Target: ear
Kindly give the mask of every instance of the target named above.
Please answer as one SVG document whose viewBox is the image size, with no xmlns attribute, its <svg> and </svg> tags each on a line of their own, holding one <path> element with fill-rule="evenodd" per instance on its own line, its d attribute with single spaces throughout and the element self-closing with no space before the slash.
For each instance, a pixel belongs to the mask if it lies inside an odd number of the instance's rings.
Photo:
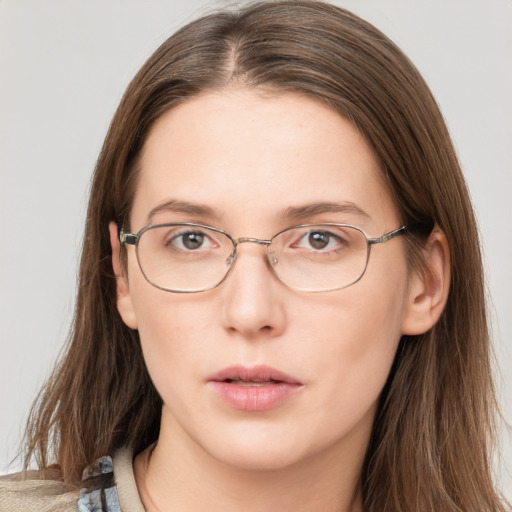
<svg viewBox="0 0 512 512">
<path fill-rule="evenodd" d="M 409 335 L 416 335 L 424 333 L 434 326 L 438 320 L 446 304 L 449 292 L 451 272 L 449 247 L 446 237 L 440 228 L 436 225 L 428 240 L 424 252 L 426 271 L 422 272 L 414 271 L 410 277 L 409 292 L 402 322 L 402 334 Z"/>
<path fill-rule="evenodd" d="M 114 273 L 116 280 L 116 300 L 117 308 L 125 324 L 132 329 L 137 329 L 138 325 L 131 297 L 126 273 L 123 268 L 120 261 L 120 252 L 121 248 L 118 233 L 118 228 L 115 222 L 110 222 L 109 226 L 110 240 L 112 252 L 112 264 Z"/>
</svg>

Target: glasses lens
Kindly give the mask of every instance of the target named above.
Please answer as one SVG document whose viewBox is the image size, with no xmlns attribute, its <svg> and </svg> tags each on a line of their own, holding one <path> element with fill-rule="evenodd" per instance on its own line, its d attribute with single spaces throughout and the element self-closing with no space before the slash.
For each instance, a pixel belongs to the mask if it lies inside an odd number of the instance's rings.
<svg viewBox="0 0 512 512">
<path fill-rule="evenodd" d="M 141 234 L 137 247 L 137 254 L 140 267 L 147 280 L 153 285 L 166 290 L 185 292 L 201 291 L 216 286 L 225 276 L 229 269 L 229 260 L 233 250 L 233 245 L 230 238 L 224 233 L 198 225 L 173 224 L 154 226 L 150 227 Z"/>
<path fill-rule="evenodd" d="M 282 282 L 293 288 L 304 291 L 325 291 L 334 290 L 346 287 L 360 279 L 365 270 L 368 258 L 368 246 L 366 238 L 362 231 L 352 226 L 323 224 L 324 225 L 310 225 L 288 229 L 274 237 L 269 252 L 270 260 L 275 273 Z"/>
</svg>

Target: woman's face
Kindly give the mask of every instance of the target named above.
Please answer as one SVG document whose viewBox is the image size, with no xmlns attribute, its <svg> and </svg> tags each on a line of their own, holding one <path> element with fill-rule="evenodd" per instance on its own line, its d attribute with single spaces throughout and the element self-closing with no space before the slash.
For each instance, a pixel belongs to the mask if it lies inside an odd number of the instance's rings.
<svg viewBox="0 0 512 512">
<path fill-rule="evenodd" d="M 313 456 L 338 453 L 346 457 L 364 454 L 374 417 L 377 400 L 387 378 L 407 316 L 409 288 L 403 236 L 373 247 L 367 271 L 359 282 L 342 290 L 317 293 L 300 292 L 288 288 L 271 273 L 263 245 L 241 243 L 234 269 L 218 288 L 198 293 L 182 294 L 163 291 L 147 283 L 139 269 L 133 247 L 128 247 L 127 280 L 118 281 L 118 308 L 128 326 L 138 329 L 148 370 L 164 404 L 161 436 L 229 464 L 243 468 L 282 468 Z M 295 94 L 265 95 L 242 88 L 197 96 L 163 115 L 155 124 L 145 144 L 130 223 L 132 233 L 151 223 L 194 222 L 221 228 L 235 237 L 269 238 L 290 225 L 331 222 L 354 224 L 372 238 L 401 227 L 397 212 L 383 180 L 380 165 L 369 146 L 349 121 L 317 102 Z"/>
</svg>

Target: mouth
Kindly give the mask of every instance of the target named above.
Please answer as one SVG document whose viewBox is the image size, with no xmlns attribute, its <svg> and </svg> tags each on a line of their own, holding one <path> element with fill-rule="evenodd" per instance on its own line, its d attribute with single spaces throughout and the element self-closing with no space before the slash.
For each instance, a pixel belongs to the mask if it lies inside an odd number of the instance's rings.
<svg viewBox="0 0 512 512">
<path fill-rule="evenodd" d="M 259 365 L 254 367 L 236 366 L 227 367 L 214 375 L 208 380 L 216 382 L 225 382 L 231 384 L 243 386 L 265 386 L 284 383 L 294 385 L 302 385 L 303 383 L 298 379 L 272 367 L 263 365 Z"/>
<path fill-rule="evenodd" d="M 223 402 L 236 409 L 247 411 L 265 411 L 281 405 L 293 397 L 304 385 L 300 380 L 276 369 L 271 367 L 261 365 L 253 367 L 234 366 L 223 369 L 209 379 L 209 384 L 215 393 Z"/>
<path fill-rule="evenodd" d="M 265 380 L 267 381 L 259 380 L 249 380 L 249 381 L 241 379 L 226 379 L 222 382 L 239 386 L 251 386 L 255 387 L 260 386 L 268 386 L 280 383 L 282 381 L 274 380 Z"/>
</svg>

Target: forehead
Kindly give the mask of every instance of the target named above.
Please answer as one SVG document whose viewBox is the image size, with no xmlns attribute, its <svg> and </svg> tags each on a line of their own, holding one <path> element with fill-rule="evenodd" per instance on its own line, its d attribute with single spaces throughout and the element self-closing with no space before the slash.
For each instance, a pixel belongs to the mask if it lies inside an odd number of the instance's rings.
<svg viewBox="0 0 512 512">
<path fill-rule="evenodd" d="M 329 203 L 354 203 L 372 220 L 396 216 L 394 206 L 385 184 L 379 161 L 362 136 L 348 120 L 319 102 L 297 94 L 285 93 L 271 96 L 244 89 L 234 89 L 200 95 L 165 113 L 155 124 L 149 134 L 142 153 L 140 171 L 131 218 L 138 229 L 147 223 L 149 213 L 160 204 L 169 201 L 205 205 L 220 218 L 258 219 L 268 221 L 288 210 L 310 204 Z"/>
</svg>

